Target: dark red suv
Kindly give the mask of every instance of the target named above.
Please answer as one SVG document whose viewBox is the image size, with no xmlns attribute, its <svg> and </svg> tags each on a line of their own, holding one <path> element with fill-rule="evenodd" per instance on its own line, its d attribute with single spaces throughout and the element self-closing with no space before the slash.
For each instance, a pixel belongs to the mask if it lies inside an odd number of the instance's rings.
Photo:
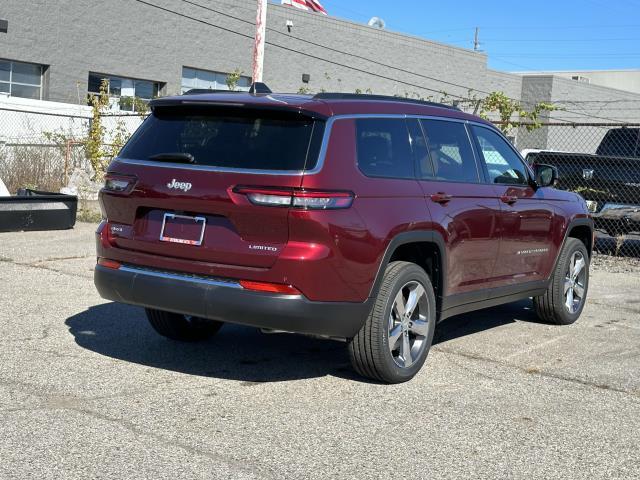
<svg viewBox="0 0 640 480">
<path fill-rule="evenodd" d="M 385 382 L 403 382 L 413 377 L 425 363 L 437 322 L 451 316 L 532 296 L 540 318 L 560 325 L 577 320 L 585 304 L 593 239 L 593 223 L 581 196 L 552 188 L 557 176 L 552 166 L 536 165 L 531 171 L 506 138 L 488 122 L 447 106 L 391 97 L 325 93 L 314 96 L 262 93 L 209 93 L 153 100 L 151 114 L 111 164 L 100 196 L 104 219 L 98 230 L 95 284 L 103 298 L 145 307 L 149 321 L 160 334 L 175 340 L 201 340 L 214 334 L 226 322 L 347 341 L 353 366 L 360 374 Z"/>
</svg>

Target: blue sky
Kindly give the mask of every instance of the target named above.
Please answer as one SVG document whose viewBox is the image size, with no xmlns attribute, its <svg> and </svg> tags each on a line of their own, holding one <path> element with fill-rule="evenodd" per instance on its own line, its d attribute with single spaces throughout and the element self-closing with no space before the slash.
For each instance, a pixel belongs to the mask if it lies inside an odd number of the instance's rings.
<svg viewBox="0 0 640 480">
<path fill-rule="evenodd" d="M 512 1 L 508 2 L 459 0 L 455 1 L 397 0 L 320 0 L 330 15 L 365 23 L 374 15 L 386 20 L 387 29 L 419 36 L 441 42 L 472 49 L 475 26 L 480 27 L 481 49 L 488 54 L 490 68 L 508 71 L 543 70 L 640 69 L 640 0 L 564 0 Z"/>
</svg>

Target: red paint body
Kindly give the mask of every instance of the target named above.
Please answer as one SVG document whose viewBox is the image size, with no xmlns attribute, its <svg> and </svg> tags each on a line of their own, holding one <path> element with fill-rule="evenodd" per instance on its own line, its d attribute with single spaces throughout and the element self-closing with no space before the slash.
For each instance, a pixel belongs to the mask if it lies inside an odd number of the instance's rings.
<svg viewBox="0 0 640 480">
<path fill-rule="evenodd" d="M 242 172 L 196 171 L 179 164 L 136 164 L 115 158 L 108 171 L 137 177 L 137 183 L 128 194 L 101 192 L 101 201 L 107 222 L 98 230 L 98 256 L 133 265 L 233 279 L 292 285 L 310 300 L 336 302 L 365 302 L 372 294 L 374 282 L 391 241 L 403 232 L 434 231 L 444 240 L 442 297 L 545 279 L 549 278 L 571 220 L 588 216 L 583 202 L 575 194 L 549 188 L 444 182 L 409 179 L 369 178 L 356 165 L 355 118 L 337 118 L 324 135 L 329 135 L 323 167 L 315 173 L 295 175 L 263 175 Z M 449 118 L 486 124 L 483 120 L 455 110 L 396 102 L 350 101 L 318 101 L 305 96 L 288 96 L 274 101 L 268 96 L 230 95 L 202 95 L 207 101 L 231 102 L 316 113 L 329 118 L 339 115 L 409 115 Z M 244 194 L 232 192 L 234 187 L 245 185 L 354 192 L 355 198 L 350 208 L 335 210 L 309 210 L 253 205 Z M 201 215 L 208 219 L 202 246 L 160 242 L 159 237 L 164 211 Z M 188 192 L 167 189 L 166 184 L 174 179 L 193 184 Z M 439 204 L 443 194 L 451 198 Z"/>
</svg>

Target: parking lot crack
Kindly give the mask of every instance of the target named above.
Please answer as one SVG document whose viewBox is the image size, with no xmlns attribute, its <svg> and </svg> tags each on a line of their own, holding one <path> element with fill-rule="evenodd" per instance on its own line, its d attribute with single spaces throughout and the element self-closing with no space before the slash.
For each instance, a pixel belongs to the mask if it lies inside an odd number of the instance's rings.
<svg viewBox="0 0 640 480">
<path fill-rule="evenodd" d="M 53 261 L 57 261 L 88 258 L 86 255 L 81 257 L 75 257 L 57 258 L 45 260 L 39 260 L 35 262 L 18 262 L 11 260 L 6 260 L 7 262 L 17 266 L 29 268 L 49 271 L 60 274 L 76 278 L 81 278 L 85 279 L 89 277 L 72 273 L 64 271 L 42 264 Z"/>
<path fill-rule="evenodd" d="M 546 371 L 536 368 L 534 369 L 522 367 L 518 365 L 506 362 L 502 362 L 498 360 L 476 354 L 438 347 L 438 351 L 446 354 L 460 356 L 471 360 L 487 362 L 504 367 L 513 368 L 530 375 L 537 375 L 542 377 L 551 378 L 584 386 L 628 395 L 634 397 L 640 397 L 640 393 L 636 390 L 629 390 L 602 383 L 593 382 L 588 380 L 573 377 L 556 373 Z"/>
<path fill-rule="evenodd" d="M 108 422 L 116 425 L 132 433 L 141 442 L 145 437 L 150 438 L 168 447 L 181 449 L 192 455 L 202 456 L 216 462 L 225 464 L 233 471 L 242 471 L 253 475 L 259 478 L 276 478 L 273 474 L 266 475 L 264 471 L 249 467 L 248 462 L 232 459 L 226 456 L 201 449 L 185 443 L 170 439 L 156 433 L 143 430 L 133 423 L 125 419 L 111 416 L 89 408 L 83 405 L 88 401 L 95 400 L 94 398 L 84 399 L 69 396 L 53 395 L 44 395 L 36 391 L 33 385 L 11 380 L 0 380 L 1 385 L 17 387 L 22 391 L 26 391 L 40 398 L 42 403 L 32 406 L 1 409 L 2 414 L 31 411 L 64 410 L 72 411 L 82 415 L 89 416 L 97 420 Z"/>
<path fill-rule="evenodd" d="M 145 437 L 149 437 L 168 447 L 181 449 L 190 454 L 204 457 L 216 462 L 223 463 L 233 470 L 238 470 L 255 475 L 260 478 L 265 478 L 265 472 L 252 468 L 248 468 L 248 463 L 238 461 L 222 455 L 201 449 L 185 443 L 170 439 L 152 432 L 142 430 L 133 423 L 122 418 L 113 417 L 100 412 L 75 405 L 61 407 L 77 412 L 77 413 L 87 415 L 99 420 L 115 424 L 125 429 L 131 433 L 139 440 Z M 276 477 L 269 475 L 270 479 Z"/>
<path fill-rule="evenodd" d="M 38 260 L 30 262 L 12 262 L 17 264 L 26 265 L 31 265 L 36 266 L 34 265 L 50 262 L 57 261 L 74 260 L 90 258 L 94 257 L 94 255 L 77 255 L 75 256 L 66 256 L 52 257 Z"/>
</svg>

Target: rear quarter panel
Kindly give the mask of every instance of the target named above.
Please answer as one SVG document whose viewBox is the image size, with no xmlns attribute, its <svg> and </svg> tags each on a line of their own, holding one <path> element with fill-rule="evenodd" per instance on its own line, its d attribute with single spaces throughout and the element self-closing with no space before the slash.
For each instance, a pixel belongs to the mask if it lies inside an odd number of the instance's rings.
<svg viewBox="0 0 640 480">
<path fill-rule="evenodd" d="M 339 119 L 334 121 L 326 153 L 325 164 L 319 173 L 303 176 L 303 188 L 315 189 L 349 190 L 355 193 L 355 199 L 349 215 L 340 215 L 339 211 L 315 212 L 291 212 L 291 239 L 307 237 L 314 238 L 309 232 L 322 233 L 322 237 L 332 250 L 334 256 L 330 267 L 342 285 L 335 287 L 353 291 L 353 300 L 364 301 L 371 293 L 372 287 L 387 247 L 393 238 L 402 232 L 433 229 L 430 216 L 424 202 L 422 190 L 416 180 L 406 179 L 370 178 L 361 173 L 356 164 L 355 123 L 354 119 Z M 332 285 L 324 285 L 327 293 L 337 294 Z"/>
</svg>

